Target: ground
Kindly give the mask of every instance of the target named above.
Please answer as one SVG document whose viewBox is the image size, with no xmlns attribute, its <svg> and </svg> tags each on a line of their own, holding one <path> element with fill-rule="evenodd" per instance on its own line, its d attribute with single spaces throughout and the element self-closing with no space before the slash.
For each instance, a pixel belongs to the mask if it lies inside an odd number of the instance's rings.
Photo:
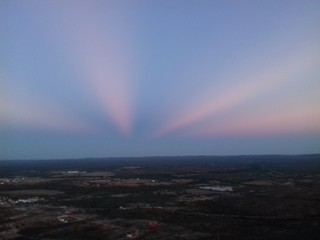
<svg viewBox="0 0 320 240">
<path fill-rule="evenodd" d="M 0 239 L 151 239 L 217 239 L 221 240 L 242 239 L 320 239 L 320 155 L 302 155 L 300 156 L 287 156 L 187 157 L 92 159 L 44 161 L 0 161 Z"/>
</svg>

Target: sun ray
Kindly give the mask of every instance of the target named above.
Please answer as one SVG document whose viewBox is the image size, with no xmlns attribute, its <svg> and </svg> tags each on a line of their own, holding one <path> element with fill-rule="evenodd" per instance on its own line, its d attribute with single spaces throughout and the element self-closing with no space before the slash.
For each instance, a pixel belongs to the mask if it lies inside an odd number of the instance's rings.
<svg viewBox="0 0 320 240">
<path fill-rule="evenodd" d="M 79 79 L 84 80 L 78 84 L 83 84 L 90 95 L 93 102 L 100 107 L 106 118 L 106 122 L 111 122 L 124 136 L 129 136 L 132 131 L 133 123 L 133 88 L 131 79 L 132 71 L 131 49 L 130 46 L 130 35 L 126 30 L 126 26 L 119 24 L 112 24 L 113 20 L 118 21 L 112 18 L 102 20 L 98 18 L 103 18 L 97 9 L 99 4 L 97 3 L 81 2 L 81 4 L 64 6 L 62 17 L 56 24 L 61 27 L 61 22 L 65 22 L 62 30 L 63 34 L 60 34 L 59 39 L 67 53 L 67 57 L 78 73 Z"/>
<path fill-rule="evenodd" d="M 314 68 L 318 61 L 319 49 L 315 49 L 311 52 L 303 52 L 297 55 L 285 59 L 280 62 L 279 61 L 266 71 L 254 73 L 248 76 L 243 76 L 235 74 L 230 77 L 240 79 L 239 84 L 235 85 L 231 88 L 221 92 L 217 95 L 207 96 L 196 106 L 188 110 L 183 114 L 176 117 L 168 123 L 153 136 L 161 136 L 195 125 L 206 119 L 215 117 L 223 113 L 227 112 L 248 101 L 252 101 L 257 97 L 271 92 L 278 87 L 284 84 L 289 84 L 298 75 Z"/>
</svg>

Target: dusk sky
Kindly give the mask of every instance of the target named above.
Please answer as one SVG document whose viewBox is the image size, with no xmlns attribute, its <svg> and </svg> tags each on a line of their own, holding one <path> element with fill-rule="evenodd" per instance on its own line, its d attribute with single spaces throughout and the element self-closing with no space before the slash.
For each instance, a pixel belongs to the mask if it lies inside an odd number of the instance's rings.
<svg viewBox="0 0 320 240">
<path fill-rule="evenodd" d="M 270 154 L 320 153 L 320 0 L 209 0 L 170 0 L 116 0 L 112 1 L 18 0 L 0 0 L 0 159 L 37 159 L 132 156 Z"/>
</svg>

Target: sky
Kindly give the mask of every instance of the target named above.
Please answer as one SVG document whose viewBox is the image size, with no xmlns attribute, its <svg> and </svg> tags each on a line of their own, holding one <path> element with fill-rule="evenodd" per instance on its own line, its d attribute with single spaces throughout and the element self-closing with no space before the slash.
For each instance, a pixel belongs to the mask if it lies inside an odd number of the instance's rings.
<svg viewBox="0 0 320 240">
<path fill-rule="evenodd" d="M 60 158 L 198 155 L 277 154 L 320 153 L 320 0 L 219 0 L 213 1 L 199 0 L 115 0 L 111 1 L 39 0 L 1 0 L 0 5 L 0 159 L 55 159 Z"/>
</svg>

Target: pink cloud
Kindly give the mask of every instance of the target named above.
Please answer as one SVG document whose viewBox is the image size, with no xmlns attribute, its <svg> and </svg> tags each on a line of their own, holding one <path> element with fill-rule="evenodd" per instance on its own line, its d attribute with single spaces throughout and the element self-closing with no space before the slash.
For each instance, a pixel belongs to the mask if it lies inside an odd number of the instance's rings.
<svg viewBox="0 0 320 240">
<path fill-rule="evenodd" d="M 109 22 L 101 16 L 97 10 L 98 4 L 87 2 L 81 2 L 81 4 L 60 6 L 63 9 L 60 21 L 55 23 L 58 26 L 63 26 L 62 33 L 58 34 L 57 38 L 65 52 L 67 58 L 74 67 L 74 71 L 78 73 L 80 79 L 79 83 L 84 86 L 91 99 L 103 112 L 106 118 L 106 124 L 112 123 L 123 135 L 129 136 L 132 130 L 133 124 L 133 89 L 131 75 L 132 77 L 132 61 L 131 56 L 132 49 L 130 45 L 130 34 L 126 30 L 126 26 L 123 24 L 114 23 L 110 20 Z M 57 12 L 62 9 L 56 9 Z"/>
<path fill-rule="evenodd" d="M 298 133 L 320 133 L 320 112 L 314 105 L 310 105 L 307 107 L 283 106 L 269 111 L 255 113 L 245 116 L 231 119 L 222 123 L 204 127 L 189 133 L 191 136 L 202 137 L 225 136 L 240 136 L 263 135 L 272 135 Z"/>
<path fill-rule="evenodd" d="M 53 104 L 29 94 L 21 89 L 9 87 L 10 92 L 14 94 L 15 98 L 7 96 L 5 101 L 1 101 L 0 108 L 0 126 L 3 126 L 7 128 L 28 129 L 74 133 L 91 133 L 97 130 L 86 122 L 68 112 L 62 110 Z"/>
<path fill-rule="evenodd" d="M 287 84 L 301 74 L 315 67 L 316 65 L 319 54 L 319 49 L 311 49 L 314 51 L 306 51 L 296 55 L 288 57 L 281 61 L 277 61 L 266 71 L 260 71 L 245 75 L 236 73 L 228 78 L 239 79 L 238 84 L 215 95 L 207 95 L 196 105 L 190 106 L 182 113 L 172 119 L 158 131 L 156 132 L 155 136 L 160 136 L 172 133 L 184 129 L 189 128 L 201 123 L 203 121 L 207 120 L 236 108 L 242 104 L 249 102 L 262 95 L 268 94 L 278 87 Z"/>
</svg>

